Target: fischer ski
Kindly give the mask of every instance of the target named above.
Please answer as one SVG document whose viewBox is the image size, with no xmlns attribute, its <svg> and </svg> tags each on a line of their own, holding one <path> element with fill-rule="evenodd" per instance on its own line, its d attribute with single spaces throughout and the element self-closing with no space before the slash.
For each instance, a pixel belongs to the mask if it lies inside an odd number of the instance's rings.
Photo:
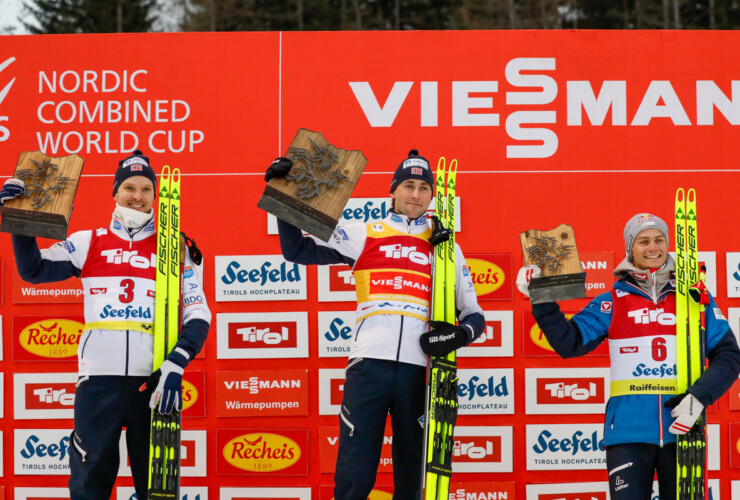
<svg viewBox="0 0 740 500">
<path fill-rule="evenodd" d="M 457 390 L 456 357 L 454 351 L 443 357 L 432 357 L 428 365 L 425 425 L 425 464 L 423 474 L 424 500 L 448 500 L 452 466 L 451 462 L 454 446 L 453 433 L 457 415 Z M 441 223 L 447 230 L 449 238 L 435 245 L 434 257 L 432 305 L 432 320 L 456 324 L 455 283 L 455 251 L 454 238 L 456 159 L 452 160 L 447 171 L 445 158 L 441 157 L 438 163 L 436 177 L 436 206 L 435 225 Z"/>
<path fill-rule="evenodd" d="M 703 371 L 706 363 L 705 342 L 705 305 L 709 300 L 708 294 L 704 280 L 704 273 L 699 270 L 697 243 L 697 215 L 695 190 L 679 188 L 676 193 L 675 204 L 676 268 L 676 333 L 677 373 L 677 394 L 683 394 L 699 377 Z M 704 410 L 701 416 L 687 434 L 677 436 L 677 500 L 699 500 L 705 498 L 706 429 L 706 414 Z"/>
<path fill-rule="evenodd" d="M 157 228 L 157 263 L 155 289 L 154 345 L 153 354 L 153 371 L 158 369 L 177 342 L 180 326 L 180 293 L 181 289 L 180 276 L 180 170 L 176 168 L 170 172 L 169 166 L 163 166 L 160 181 Z M 181 412 L 175 410 L 171 414 L 163 415 L 156 408 L 152 411 L 150 445 L 150 460 L 148 494 L 149 500 L 164 499 L 179 500 L 180 470 L 180 436 Z"/>
</svg>

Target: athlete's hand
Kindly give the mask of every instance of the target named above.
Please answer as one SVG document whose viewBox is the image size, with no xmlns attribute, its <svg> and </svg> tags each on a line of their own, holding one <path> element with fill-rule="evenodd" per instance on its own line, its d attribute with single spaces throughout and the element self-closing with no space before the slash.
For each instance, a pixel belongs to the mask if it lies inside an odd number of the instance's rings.
<svg viewBox="0 0 740 500">
<path fill-rule="evenodd" d="M 288 175 L 293 165 L 292 160 L 284 157 L 277 157 L 268 168 L 265 175 L 265 181 L 268 182 L 273 178 L 282 178 Z"/>
<path fill-rule="evenodd" d="M 4 206 L 4 203 L 21 195 L 24 193 L 25 189 L 24 181 L 18 179 L 13 178 L 6 180 L 3 186 L 0 190 L 0 206 Z"/>
<path fill-rule="evenodd" d="M 541 271 L 538 265 L 531 265 L 520 268 L 516 281 L 516 285 L 520 292 L 529 298 L 529 284 L 532 278 L 539 278 L 541 275 Z"/>
<path fill-rule="evenodd" d="M 705 406 L 690 393 L 683 393 L 672 398 L 663 405 L 667 408 L 674 408 L 671 412 L 671 417 L 675 418 L 669 429 L 670 434 L 683 435 L 688 433 L 700 416 Z"/>
<path fill-rule="evenodd" d="M 461 347 L 465 346 L 468 342 L 468 336 L 465 330 L 459 326 L 440 321 L 430 321 L 429 324 L 432 329 L 428 332 L 422 334 L 420 338 L 420 344 L 423 352 L 430 356 L 445 356 Z"/>
<path fill-rule="evenodd" d="M 139 389 L 140 392 L 151 391 L 150 404 L 150 408 L 154 409 L 158 406 L 159 413 L 164 414 L 170 414 L 173 410 L 178 411 L 182 409 L 182 376 L 189 357 L 185 351 L 176 347 L 173 351 L 157 370 L 151 374 Z"/>
</svg>

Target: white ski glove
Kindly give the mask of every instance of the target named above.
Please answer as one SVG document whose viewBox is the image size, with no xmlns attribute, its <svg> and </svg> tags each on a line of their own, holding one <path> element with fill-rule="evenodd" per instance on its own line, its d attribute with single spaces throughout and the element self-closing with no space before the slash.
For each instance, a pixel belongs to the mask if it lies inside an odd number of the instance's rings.
<svg viewBox="0 0 740 500">
<path fill-rule="evenodd" d="M 669 432 L 676 435 L 682 435 L 687 434 L 701 415 L 704 406 L 699 400 L 689 393 L 685 393 L 674 397 L 667 401 L 664 406 L 669 408 L 673 407 L 671 413 L 671 417 L 676 418 L 669 428 Z"/>
<path fill-rule="evenodd" d="M 184 372 L 184 367 L 187 363 L 189 359 L 189 355 L 181 348 L 175 348 L 165 360 L 162 364 L 159 369 L 152 373 L 142 385 L 139 389 L 140 393 L 151 389 L 151 394 L 149 406 L 154 410 L 158 405 L 158 412 L 162 414 L 170 414 L 173 410 L 180 411 L 182 407 L 182 376 Z"/>
<path fill-rule="evenodd" d="M 6 180 L 0 192 L 0 206 L 4 206 L 5 202 L 13 199 L 18 196 L 22 195 L 24 193 L 25 189 L 24 181 L 18 179 L 12 178 L 7 180 Z"/>
<path fill-rule="evenodd" d="M 541 275 L 541 269 L 535 265 L 531 265 L 520 268 L 516 281 L 516 285 L 520 292 L 529 298 L 529 284 L 532 278 L 539 278 Z"/>
</svg>

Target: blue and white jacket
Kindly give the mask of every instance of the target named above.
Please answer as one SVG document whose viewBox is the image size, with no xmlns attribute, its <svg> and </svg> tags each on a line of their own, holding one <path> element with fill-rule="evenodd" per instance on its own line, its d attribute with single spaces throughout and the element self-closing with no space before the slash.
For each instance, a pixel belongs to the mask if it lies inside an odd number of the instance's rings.
<svg viewBox="0 0 740 500">
<path fill-rule="evenodd" d="M 584 309 L 568 321 L 556 303 L 534 304 L 532 314 L 554 350 L 563 358 L 580 356 L 592 351 L 605 339 L 609 342 L 611 366 L 611 396 L 607 404 L 605 420 L 605 446 L 625 443 L 649 443 L 659 445 L 676 442 L 676 436 L 668 432 L 672 420 L 670 408 L 664 408 L 664 403 L 676 394 L 676 310 L 674 281 L 670 280 L 659 290 L 654 291 L 654 300 L 636 280 L 649 280 L 655 283 L 655 273 L 645 272 L 622 273 L 611 291 L 598 296 Z M 735 335 L 712 297 L 706 309 L 706 349 L 710 366 L 688 390 L 706 407 L 716 401 L 737 379 L 740 372 L 740 352 Z"/>
</svg>

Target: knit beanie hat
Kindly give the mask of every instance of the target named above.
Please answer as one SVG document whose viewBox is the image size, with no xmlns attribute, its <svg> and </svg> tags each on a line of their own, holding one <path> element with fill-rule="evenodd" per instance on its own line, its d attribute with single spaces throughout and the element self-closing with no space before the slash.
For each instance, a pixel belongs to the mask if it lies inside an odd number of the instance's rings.
<svg viewBox="0 0 740 500">
<path fill-rule="evenodd" d="M 129 156 L 118 162 L 119 166 L 115 174 L 113 190 L 114 197 L 121 183 L 130 177 L 139 175 L 147 178 L 151 180 L 156 191 L 156 175 L 149 163 L 149 158 L 143 155 L 142 151 L 137 149 Z"/>
<path fill-rule="evenodd" d="M 413 149 L 409 152 L 409 156 L 397 167 L 390 186 L 390 193 L 393 193 L 398 186 L 403 182 L 409 179 L 418 179 L 429 184 L 433 192 L 435 186 L 434 177 L 427 159 L 419 155 L 418 150 Z"/>
<path fill-rule="evenodd" d="M 662 232 L 666 240 L 666 246 L 669 242 L 669 233 L 667 224 L 660 218 L 654 215 L 647 213 L 640 213 L 632 217 L 627 223 L 624 229 L 624 237 L 627 256 L 630 261 L 632 261 L 631 254 L 631 250 L 635 239 L 641 231 L 652 228 L 657 229 Z"/>
</svg>

